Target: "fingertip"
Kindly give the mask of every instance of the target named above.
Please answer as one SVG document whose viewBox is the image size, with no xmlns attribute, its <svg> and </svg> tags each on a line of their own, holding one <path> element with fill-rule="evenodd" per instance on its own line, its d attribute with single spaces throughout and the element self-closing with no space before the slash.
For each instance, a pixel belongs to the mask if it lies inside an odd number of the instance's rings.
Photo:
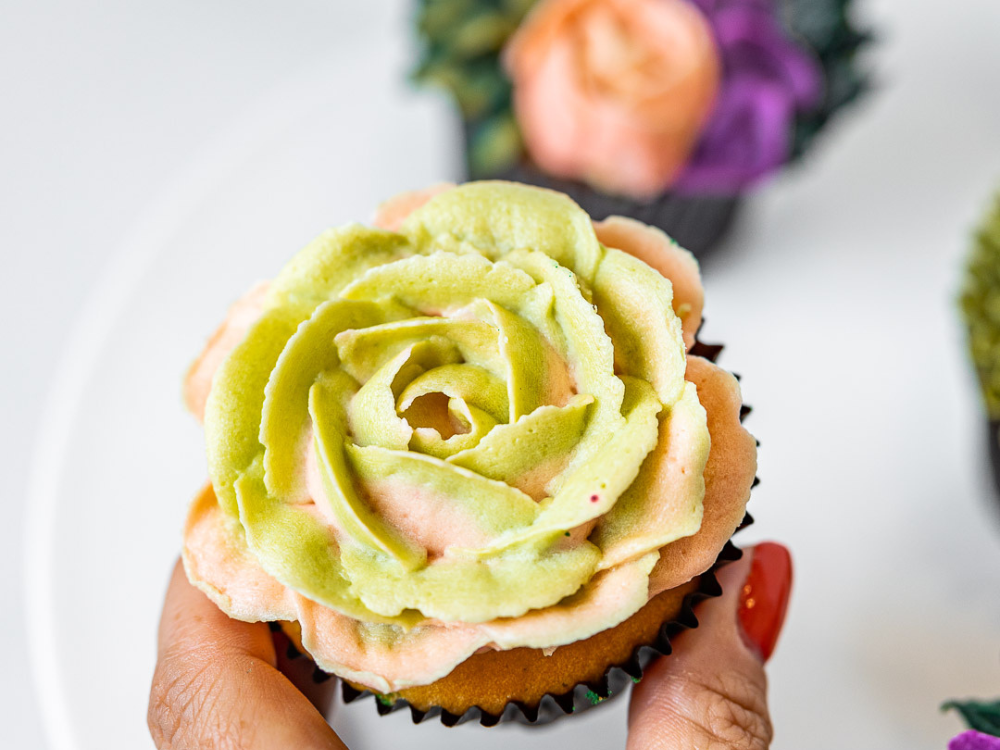
<svg viewBox="0 0 1000 750">
<path fill-rule="evenodd" d="M 767 706 L 767 682 L 762 658 L 771 654 L 785 616 L 791 584 L 791 557 L 786 547 L 769 542 L 745 550 L 742 559 L 718 569 L 716 576 L 722 589 L 721 596 L 702 602 L 695 610 L 699 626 L 672 639 L 673 653 L 651 665 L 633 691 L 629 714 L 629 750 L 644 750 L 655 747 L 687 747 L 716 746 L 737 749 L 767 747 L 772 733 Z"/>
<path fill-rule="evenodd" d="M 750 570 L 741 588 L 738 615 L 744 641 L 755 655 L 765 662 L 771 657 L 785 622 L 793 581 L 793 567 L 791 554 L 787 547 L 775 542 L 763 542 L 753 547 Z"/>
<path fill-rule="evenodd" d="M 231 619 L 189 581 L 180 562 L 174 566 L 166 594 L 160 628 L 158 662 L 152 679 L 147 721 L 152 736 L 158 747 L 196 747 L 203 748 L 242 747 L 252 750 L 292 746 L 306 750 L 343 750 L 344 746 L 322 716 L 293 682 L 276 668 L 277 659 L 270 629 L 263 623 L 246 623 Z"/>
</svg>

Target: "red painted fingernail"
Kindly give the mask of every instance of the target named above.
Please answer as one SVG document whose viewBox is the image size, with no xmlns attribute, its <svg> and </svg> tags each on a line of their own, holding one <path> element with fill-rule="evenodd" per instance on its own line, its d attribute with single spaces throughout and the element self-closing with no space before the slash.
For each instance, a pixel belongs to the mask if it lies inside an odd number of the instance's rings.
<svg viewBox="0 0 1000 750">
<path fill-rule="evenodd" d="M 772 654 L 784 622 L 792 585 L 792 561 L 788 549 L 778 543 L 766 542 L 757 545 L 754 549 L 750 572 L 742 588 L 738 614 L 747 645 L 759 655 L 766 662 Z"/>
</svg>

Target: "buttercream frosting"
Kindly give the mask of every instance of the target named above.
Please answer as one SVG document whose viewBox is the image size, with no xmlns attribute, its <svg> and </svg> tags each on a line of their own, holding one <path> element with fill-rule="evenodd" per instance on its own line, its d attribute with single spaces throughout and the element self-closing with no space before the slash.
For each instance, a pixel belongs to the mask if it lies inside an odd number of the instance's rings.
<svg viewBox="0 0 1000 750">
<path fill-rule="evenodd" d="M 717 419 L 743 467 L 739 477 L 753 471 L 752 440 L 738 425 L 739 394 L 734 380 L 712 364 L 687 354 L 701 319 L 702 292 L 695 261 L 659 231 L 620 217 L 596 223 L 562 194 L 506 183 L 473 183 L 407 194 L 381 206 L 373 228 L 352 225 L 328 231 L 300 252 L 276 278 L 239 301 L 188 375 L 186 401 L 204 421 L 212 485 L 194 501 L 186 527 L 184 558 L 190 580 L 238 620 L 298 620 L 304 646 L 322 668 L 382 692 L 433 682 L 481 648 L 553 648 L 588 637 L 628 618 L 660 591 L 688 580 L 712 564 L 696 542 L 706 519 L 716 554 L 732 530 L 732 502 L 721 522 L 706 505 L 706 471 Z M 687 540 L 691 552 L 671 555 L 671 548 Z M 725 405 L 712 416 L 702 402 Z"/>
</svg>

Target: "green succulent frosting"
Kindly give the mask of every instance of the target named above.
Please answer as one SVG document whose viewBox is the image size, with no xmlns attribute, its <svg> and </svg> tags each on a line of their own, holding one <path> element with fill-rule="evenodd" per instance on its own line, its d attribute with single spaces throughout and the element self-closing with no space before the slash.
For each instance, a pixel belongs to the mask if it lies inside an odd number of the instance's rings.
<svg viewBox="0 0 1000 750">
<path fill-rule="evenodd" d="M 564 195 L 506 183 L 473 183 L 443 193 L 408 218 L 398 233 L 352 225 L 326 232 L 298 254 L 270 285 L 262 314 L 216 374 L 204 415 L 210 472 L 220 507 L 243 527 L 249 549 L 268 573 L 310 599 L 360 620 L 410 626 L 427 617 L 449 621 L 482 622 L 547 607 L 576 592 L 599 568 L 609 546 L 628 543 L 631 560 L 695 530 L 700 522 L 700 497 L 686 527 L 669 530 L 634 528 L 648 499 L 636 479 L 672 410 L 701 410 L 692 386 L 684 386 L 685 352 L 670 283 L 642 262 L 598 243 L 588 216 Z M 479 542 L 452 546 L 437 557 L 377 513 L 370 499 L 386 483 L 443 504 Z M 543 498 L 529 496 L 517 481 L 549 467 Z M 312 450 L 324 497 L 312 498 L 304 459 Z M 602 517 L 606 531 L 581 540 L 570 532 Z M 708 429 L 695 436 L 695 450 L 708 455 Z M 569 381 L 573 390 L 555 404 L 551 396 Z M 318 514 L 310 500 L 330 506 Z M 336 520 L 334 533 L 323 512 Z"/>
<path fill-rule="evenodd" d="M 994 420 L 1000 419 L 1000 196 L 979 229 L 968 262 L 964 288 L 961 298 L 961 305 L 968 328 L 971 354 L 976 367 L 989 415 Z"/>
</svg>

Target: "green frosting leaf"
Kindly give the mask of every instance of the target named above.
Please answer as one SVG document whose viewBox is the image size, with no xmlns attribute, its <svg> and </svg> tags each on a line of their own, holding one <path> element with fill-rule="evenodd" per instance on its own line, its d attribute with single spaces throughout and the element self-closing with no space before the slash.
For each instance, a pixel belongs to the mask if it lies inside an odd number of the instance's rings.
<svg viewBox="0 0 1000 750">
<path fill-rule="evenodd" d="M 447 412 L 449 420 L 460 423 L 464 430 L 444 438 L 438 429 L 419 427 L 415 429 L 410 444 L 410 449 L 441 459 L 447 459 L 457 453 L 474 448 L 498 424 L 496 419 L 490 414 L 466 403 L 464 399 L 453 398 L 448 400 Z"/>
<path fill-rule="evenodd" d="M 432 369 L 413 379 L 400 395 L 400 408 L 403 412 L 419 397 L 435 393 L 441 393 L 455 399 L 460 399 L 489 413 L 495 423 L 506 420 L 509 409 L 508 396 L 505 384 L 486 370 L 475 365 L 451 364 Z"/>
<path fill-rule="evenodd" d="M 604 443 L 599 452 L 587 462 L 567 471 L 568 476 L 554 496 L 540 503 L 541 512 L 530 527 L 512 530 L 492 544 L 477 550 L 462 550 L 466 554 L 481 556 L 496 554 L 499 550 L 550 543 L 558 539 L 565 531 L 582 525 L 609 511 L 621 495 L 633 482 L 645 457 L 655 447 L 658 429 L 657 416 L 663 407 L 647 382 L 628 378 L 625 405 L 627 412 L 624 426 Z"/>
<path fill-rule="evenodd" d="M 273 308 L 296 308 L 306 310 L 304 317 L 316 306 L 339 296 L 342 290 L 366 271 L 405 257 L 413 252 L 406 238 L 394 233 L 351 224 L 341 228 L 328 230 L 298 253 L 272 282 L 268 291 L 266 306 Z"/>
<path fill-rule="evenodd" d="M 494 182 L 477 182 L 441 194 L 408 217 L 400 231 L 419 249 L 440 248 L 451 251 L 472 249 L 490 260 L 496 260 L 515 250 L 527 248 L 540 252 L 590 283 L 602 256 L 602 248 L 595 235 L 590 218 L 582 209 L 564 194 L 542 189 L 527 189 L 514 183 Z"/>
<path fill-rule="evenodd" d="M 641 261 L 619 250 L 607 249 L 594 282 L 594 301 L 614 345 L 614 359 L 617 370 L 651 383 L 663 405 L 669 406 L 679 399 L 683 390 L 686 352 L 683 342 L 680 319 L 674 314 L 672 306 L 673 292 L 671 282 Z"/>
<path fill-rule="evenodd" d="M 456 350 L 452 345 L 444 344 L 439 340 L 413 343 L 386 363 L 367 381 L 354 398 L 349 409 L 350 434 L 358 445 L 378 445 L 389 449 L 406 450 L 415 431 L 408 422 L 397 414 L 396 403 L 410 383 L 440 362 L 454 362 L 460 360 Z"/>
<path fill-rule="evenodd" d="M 602 520 L 591 539 L 602 551 L 601 569 L 613 566 L 659 549 L 677 539 L 693 534 L 700 528 L 705 482 L 703 474 L 711 450 L 706 411 L 699 402 L 695 385 L 687 382 L 682 396 L 672 408 L 660 415 L 656 447 L 646 458 L 637 476 Z M 670 474 L 671 469 L 669 452 L 672 439 L 682 439 L 690 459 L 680 476 Z"/>
<path fill-rule="evenodd" d="M 953 709 L 959 711 L 969 728 L 993 736 L 1000 737 L 1000 699 L 992 702 L 972 701 L 950 701 L 943 704 L 942 709 L 946 710 Z"/>
<path fill-rule="evenodd" d="M 442 347 L 455 347 L 463 361 L 482 367 L 497 377 L 503 377 L 506 367 L 498 348 L 497 330 L 484 322 L 475 320 L 426 317 L 385 324 L 341 333 L 335 339 L 343 369 L 360 382 L 366 382 L 385 364 L 409 346 L 425 342 Z"/>
<path fill-rule="evenodd" d="M 503 262 L 493 263 L 479 255 L 455 255 L 451 253 L 438 252 L 428 256 L 416 256 L 373 269 L 345 289 L 343 295 L 346 299 L 361 300 L 376 300 L 391 296 L 414 309 L 429 314 L 463 307 L 479 299 L 487 299 L 509 308 L 516 308 L 534 283 L 531 277 Z"/>
<path fill-rule="evenodd" d="M 523 552 L 517 555 L 503 555 L 471 561 L 445 558 L 410 575 L 402 575 L 397 567 L 385 564 L 385 560 L 356 548 L 344 550 L 343 563 L 365 604 L 382 612 L 399 612 L 415 601 L 418 609 L 429 617 L 451 622 L 485 622 L 501 617 L 517 617 L 533 609 L 540 609 L 575 593 L 593 574 L 600 554 L 596 547 L 585 542 L 574 548 L 552 547 L 543 552 Z"/>
<path fill-rule="evenodd" d="M 351 392 L 349 384 L 345 384 L 346 374 L 337 372 L 325 377 L 315 383 L 309 393 L 309 412 L 313 420 L 317 459 L 327 500 L 336 518 L 355 542 L 390 555 L 409 570 L 419 567 L 427 557 L 425 551 L 409 543 L 377 516 L 358 495 L 347 467 L 345 452 L 346 428 L 345 404 L 341 400 Z"/>
<path fill-rule="evenodd" d="M 508 412 L 507 419 L 512 422 L 541 406 L 547 378 L 546 365 L 546 351 L 537 330 L 520 317 L 489 301 L 483 300 L 478 303 L 480 317 L 492 323 L 498 329 L 498 347 L 506 365 L 506 373 Z"/>
<path fill-rule="evenodd" d="M 389 623 L 410 627 L 423 619 L 417 612 L 401 612 L 396 618 L 379 615 L 365 606 L 350 591 L 350 581 L 346 576 L 337 545 L 331 539 L 329 530 L 313 516 L 268 495 L 263 482 L 263 468 L 257 460 L 233 485 L 239 508 L 239 519 L 245 530 L 247 545 L 264 568 L 284 584 L 307 595 L 316 602 L 362 621 Z"/>
<path fill-rule="evenodd" d="M 607 436 L 616 434 L 626 424 L 622 414 L 622 405 L 625 393 L 624 382 L 614 373 L 614 350 L 611 340 L 605 332 L 604 323 L 593 306 L 584 296 L 575 276 L 540 253 L 518 250 L 508 256 L 508 260 L 529 273 L 537 280 L 550 286 L 554 292 L 554 319 L 561 332 L 560 340 L 555 343 L 558 351 L 568 363 L 579 392 L 593 395 L 595 401 L 585 434 L 574 452 L 567 474 L 589 463 L 607 442 Z"/>
<path fill-rule="evenodd" d="M 259 434 L 266 387 L 272 371 L 286 344 L 302 320 L 298 309 L 275 308 L 264 312 L 250 329 L 245 339 L 234 349 L 216 372 L 206 406 L 204 421 L 209 470 L 215 492 L 224 511 L 232 517 L 238 516 L 237 501 L 234 484 L 244 470 L 262 454 Z"/>
<path fill-rule="evenodd" d="M 569 455 L 584 432 L 588 408 L 594 401 L 592 396 L 577 395 L 566 407 L 542 406 L 512 423 L 497 426 L 474 447 L 455 454 L 448 459 L 449 463 L 469 469 L 483 476 L 515 486 L 520 484 L 519 479 L 537 467 L 551 460 Z"/>
<path fill-rule="evenodd" d="M 336 371 L 339 361 L 336 349 L 328 344 L 338 333 L 344 330 L 374 325 L 383 322 L 388 316 L 384 309 L 375 304 L 334 300 L 319 305 L 309 320 L 302 323 L 285 345 L 270 374 L 264 393 L 258 442 L 264 446 L 265 484 L 272 495 L 301 499 L 308 496 L 303 475 L 295 468 L 302 454 L 301 447 L 309 422 L 307 400 L 310 387 L 319 375 L 328 371 Z"/>
</svg>

